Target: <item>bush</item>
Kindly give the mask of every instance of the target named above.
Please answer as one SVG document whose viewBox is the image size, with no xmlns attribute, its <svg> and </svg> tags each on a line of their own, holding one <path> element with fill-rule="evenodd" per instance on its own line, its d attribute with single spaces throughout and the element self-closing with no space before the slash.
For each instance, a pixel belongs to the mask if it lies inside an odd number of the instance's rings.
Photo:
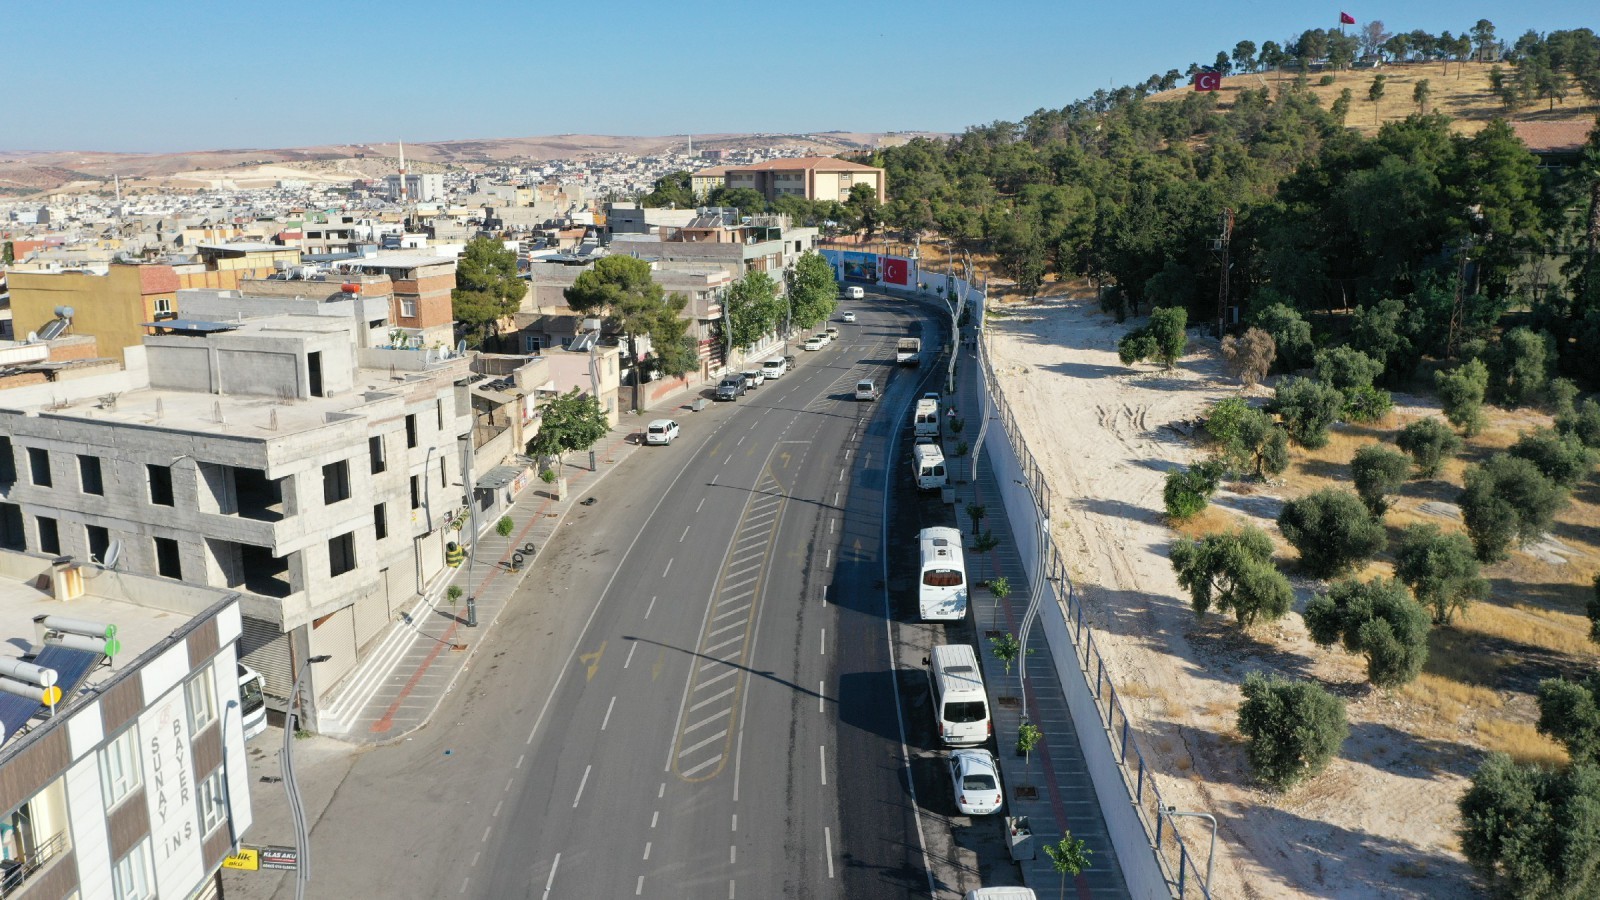
<svg viewBox="0 0 1600 900">
<path fill-rule="evenodd" d="M 1248 739 L 1247 756 L 1256 776 L 1277 788 L 1285 788 L 1324 771 L 1349 732 L 1343 701 L 1313 682 L 1290 682 L 1278 676 L 1266 676 L 1254 671 L 1247 676 L 1241 690 L 1245 698 L 1238 715 L 1238 728 Z"/>
<path fill-rule="evenodd" d="M 1573 410 L 1556 418 L 1555 427 L 1561 434 L 1574 436 L 1587 447 L 1600 449 L 1600 404 L 1591 399 L 1587 399 Z"/>
<path fill-rule="evenodd" d="M 1209 498 L 1217 488 L 1220 477 L 1220 466 L 1210 460 L 1190 466 L 1183 470 L 1169 473 L 1166 478 L 1163 492 L 1164 502 L 1169 517 L 1178 521 L 1185 520 L 1199 513 L 1207 506 Z"/>
<path fill-rule="evenodd" d="M 1550 428 L 1539 428 L 1521 435 L 1518 440 L 1508 451 L 1512 456 L 1527 460 L 1535 465 L 1547 478 L 1564 488 L 1573 488 L 1588 475 L 1593 465 L 1593 454 L 1578 438 L 1562 435 Z"/>
<path fill-rule="evenodd" d="M 1225 447 L 1237 439 L 1240 422 L 1254 409 L 1243 396 L 1233 395 L 1218 401 L 1208 411 L 1204 427 L 1214 440 Z"/>
<path fill-rule="evenodd" d="M 1304 447 L 1315 449 L 1327 445 L 1327 430 L 1338 418 L 1344 404 L 1344 397 L 1339 391 L 1321 382 L 1302 378 L 1286 378 L 1277 385 L 1274 407 L 1281 416 L 1289 437 Z"/>
<path fill-rule="evenodd" d="M 1230 371 L 1238 377 L 1243 385 L 1249 386 L 1258 383 L 1267 373 L 1277 355 L 1276 346 L 1270 334 L 1261 329 L 1252 327 L 1247 329 L 1241 337 L 1225 336 L 1221 343 L 1221 351 Z"/>
<path fill-rule="evenodd" d="M 1513 538 L 1523 543 L 1536 539 L 1547 530 L 1555 513 L 1565 501 L 1565 492 L 1527 460 L 1498 453 L 1481 465 L 1469 468 L 1465 477 L 1465 488 L 1457 499 L 1478 559 L 1484 562 L 1496 562 L 1506 558 Z"/>
<path fill-rule="evenodd" d="M 1148 324 L 1125 335 L 1118 344 L 1119 359 L 1127 366 L 1146 359 L 1153 359 L 1162 363 L 1165 368 L 1171 369 L 1183 354 L 1186 347 L 1186 310 L 1181 307 L 1162 307 L 1153 310 Z"/>
<path fill-rule="evenodd" d="M 1353 390 L 1371 387 L 1383 373 L 1383 362 L 1347 346 L 1319 351 L 1315 356 L 1316 378 L 1347 395 Z"/>
<path fill-rule="evenodd" d="M 1498 894 L 1532 900 L 1600 896 L 1600 769 L 1582 764 L 1554 772 L 1532 764 L 1518 764 L 1503 753 L 1490 755 L 1473 777 L 1472 784 L 1458 802 L 1462 825 L 1460 832 L 1463 853 L 1475 869 L 1489 881 Z"/>
<path fill-rule="evenodd" d="M 1273 542 L 1263 530 L 1249 526 L 1244 526 L 1234 531 L 1210 535 L 1198 541 L 1179 540 L 1170 549 L 1170 557 L 1180 585 L 1190 592 L 1192 605 L 1197 617 L 1204 616 L 1214 603 L 1221 612 L 1232 611 L 1241 626 L 1249 627 L 1258 620 L 1273 621 L 1285 614 L 1292 607 L 1293 593 L 1287 580 L 1272 563 Z"/>
<path fill-rule="evenodd" d="M 1125 365 L 1132 365 L 1143 360 L 1151 358 L 1157 354 L 1158 346 L 1155 339 L 1145 329 L 1138 329 L 1125 335 L 1118 343 L 1118 353 L 1120 361 Z"/>
<path fill-rule="evenodd" d="M 1331 74 L 1325 74 L 1320 77 L 1318 84 L 1320 86 L 1329 86 L 1335 84 L 1336 80 L 1335 76 Z"/>
<path fill-rule="evenodd" d="M 1488 597 L 1489 583 L 1479 576 L 1479 565 L 1472 542 L 1460 533 L 1444 533 L 1433 524 L 1416 524 L 1407 527 L 1402 533 L 1395 555 L 1395 575 L 1410 587 L 1417 600 L 1432 610 L 1434 624 L 1449 624 L 1456 612 L 1464 610 L 1469 603 Z"/>
<path fill-rule="evenodd" d="M 1480 360 L 1472 359 L 1451 372 L 1440 371 L 1435 373 L 1435 384 L 1447 419 L 1469 436 L 1476 434 L 1483 426 L 1482 407 L 1489 376 L 1487 369 Z"/>
<path fill-rule="evenodd" d="M 1342 411 L 1342 416 L 1347 422 L 1370 423 L 1379 421 L 1393 409 L 1392 397 L 1388 391 L 1370 385 L 1353 389 L 1345 394 L 1345 401 Z"/>
<path fill-rule="evenodd" d="M 1330 577 L 1341 573 L 1382 551 L 1387 543 L 1382 523 L 1372 518 L 1356 496 L 1344 491 L 1326 489 L 1288 502 L 1284 506 L 1277 523 L 1286 540 L 1299 551 L 1303 568 L 1317 577 Z"/>
<path fill-rule="evenodd" d="M 1575 411 L 1575 402 L 1579 392 L 1579 388 L 1571 379 L 1563 378 L 1553 378 L 1548 384 L 1546 390 L 1547 405 L 1552 415 L 1559 417 L 1572 415 Z"/>
<path fill-rule="evenodd" d="M 1344 580 L 1334 583 L 1326 594 L 1318 595 L 1307 606 L 1303 617 L 1315 643 L 1326 647 L 1341 641 L 1347 652 L 1366 654 L 1368 681 L 1381 688 L 1393 688 L 1414 680 L 1420 673 L 1428 654 L 1429 616 L 1400 581 L 1379 578 L 1365 583 L 1354 580 Z"/>
<path fill-rule="evenodd" d="M 1544 395 L 1555 359 L 1554 341 L 1548 333 L 1534 331 L 1525 327 L 1518 327 L 1504 334 L 1499 344 L 1488 353 L 1490 380 L 1489 388 L 1493 396 L 1505 406 L 1514 407 L 1532 404 Z"/>
<path fill-rule="evenodd" d="M 1422 356 L 1413 339 L 1422 331 L 1422 316 L 1416 309 L 1408 310 L 1405 302 L 1397 298 L 1386 298 L 1371 306 L 1355 312 L 1349 338 L 1350 346 L 1381 363 L 1382 373 L 1375 381 L 1392 386 L 1402 385 L 1413 374 Z"/>
<path fill-rule="evenodd" d="M 1399 488 L 1408 478 L 1412 465 L 1405 455 L 1387 448 L 1380 444 L 1368 444 L 1357 451 L 1352 460 L 1351 467 L 1355 487 L 1362 502 L 1374 516 L 1382 516 L 1389 507 L 1387 496 Z"/>
<path fill-rule="evenodd" d="M 1439 420 L 1430 417 L 1413 422 L 1405 427 L 1396 438 L 1397 445 L 1411 457 L 1420 475 L 1431 478 L 1438 474 L 1446 458 L 1452 456 L 1459 451 L 1463 443 L 1460 438 Z"/>
<path fill-rule="evenodd" d="M 1277 354 L 1277 363 L 1280 371 L 1295 371 L 1311 363 L 1314 350 L 1311 327 L 1294 309 L 1284 303 L 1274 303 L 1262 309 L 1254 317 L 1255 325 L 1268 333 L 1274 342 Z"/>
<path fill-rule="evenodd" d="M 1600 675 L 1591 674 L 1582 681 L 1567 681 L 1559 678 L 1545 679 L 1540 682 L 1538 692 L 1539 719 L 1537 725 L 1538 731 L 1561 743 L 1567 750 L 1573 763 L 1593 765 L 1600 761 L 1600 692 Z"/>
</svg>

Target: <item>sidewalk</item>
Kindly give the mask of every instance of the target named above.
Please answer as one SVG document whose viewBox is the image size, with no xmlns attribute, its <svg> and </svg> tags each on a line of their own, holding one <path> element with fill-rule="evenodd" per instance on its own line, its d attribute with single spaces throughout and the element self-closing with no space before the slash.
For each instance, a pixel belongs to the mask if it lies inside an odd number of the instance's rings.
<svg viewBox="0 0 1600 900">
<path fill-rule="evenodd" d="M 1019 635 L 1032 592 L 988 456 L 980 454 L 977 482 L 965 481 L 971 470 L 970 456 L 954 460 L 955 510 L 959 519 L 969 502 L 986 506 L 983 527 L 1001 539 L 998 547 L 980 558 L 975 552 L 969 558 L 969 576 L 973 581 L 1005 576 L 1013 591 L 999 603 L 988 591 L 972 591 L 972 606 L 984 679 L 989 688 L 1002 780 L 1007 789 L 1007 816 L 1027 816 L 1033 831 L 1036 859 L 1020 862 L 1024 883 L 1044 896 L 1059 892 L 1061 880 L 1042 847 L 1059 842 L 1065 829 L 1091 849 L 1090 866 L 1074 880 L 1077 897 L 1127 897 L 1128 891 L 1104 822 L 1047 641 L 1037 624 L 1030 636 L 1028 650 L 1009 674 L 991 651 L 990 637 L 1008 633 Z M 963 343 L 958 361 L 956 407 L 967 423 L 965 438 L 976 439 L 979 405 L 976 358 L 972 349 Z M 1043 738 L 1027 760 L 1014 751 L 1021 718 L 1018 666 L 1026 666 L 1026 706 L 1029 720 L 1043 732 Z"/>
<path fill-rule="evenodd" d="M 569 453 L 564 459 L 568 489 L 563 499 L 555 499 L 555 487 L 536 480 L 507 511 L 515 526 L 508 542 L 493 532 L 497 519 L 482 523 L 476 549 L 479 557 L 447 571 L 413 607 L 374 639 L 364 658 L 320 705 L 317 730 L 322 734 L 357 743 L 385 744 L 425 726 L 472 657 L 478 641 L 495 623 L 575 502 L 638 448 L 646 422 L 654 418 L 679 417 L 703 386 L 694 385 L 657 401 L 655 410 L 621 414 L 615 427 L 594 449 L 595 468 L 590 468 L 588 451 Z M 467 587 L 469 577 L 476 602 L 477 628 L 468 628 L 465 596 L 452 606 L 445 597 L 451 584 Z M 531 546 L 517 572 L 510 569 L 512 554 Z"/>
</svg>

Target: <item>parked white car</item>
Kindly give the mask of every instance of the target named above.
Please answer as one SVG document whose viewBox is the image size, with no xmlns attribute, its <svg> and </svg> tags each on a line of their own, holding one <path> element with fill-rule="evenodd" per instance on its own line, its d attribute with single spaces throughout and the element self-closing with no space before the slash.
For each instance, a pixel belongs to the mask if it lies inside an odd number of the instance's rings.
<svg viewBox="0 0 1600 900">
<path fill-rule="evenodd" d="M 957 808 L 962 815 L 986 815 L 999 812 L 1003 804 L 1003 796 L 996 761 L 986 749 L 965 749 L 952 752 L 947 761 Z"/>
<path fill-rule="evenodd" d="M 645 443 L 653 445 L 669 445 L 678 437 L 680 427 L 678 423 L 672 420 L 664 419 L 658 419 L 648 423 L 645 434 Z"/>
<path fill-rule="evenodd" d="M 820 351 L 826 344 L 826 337 L 813 336 L 807 339 L 803 345 L 803 349 L 807 351 Z"/>
</svg>

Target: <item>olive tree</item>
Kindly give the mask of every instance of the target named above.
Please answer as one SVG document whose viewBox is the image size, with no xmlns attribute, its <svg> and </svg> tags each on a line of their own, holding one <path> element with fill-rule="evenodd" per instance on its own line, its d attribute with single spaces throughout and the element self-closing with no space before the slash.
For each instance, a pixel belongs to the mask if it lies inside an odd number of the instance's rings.
<svg viewBox="0 0 1600 900">
<path fill-rule="evenodd" d="M 1389 508 L 1388 496 L 1404 484 L 1411 470 L 1411 463 L 1405 455 L 1387 448 L 1380 444 L 1369 444 L 1359 449 L 1351 461 L 1352 476 L 1358 495 L 1372 515 L 1381 517 Z"/>
<path fill-rule="evenodd" d="M 1394 555 L 1396 576 L 1410 587 L 1417 600 L 1432 610 L 1434 624 L 1449 625 L 1456 613 L 1466 608 L 1471 603 L 1488 597 L 1489 583 L 1479 575 L 1479 565 L 1471 540 L 1459 533 L 1444 533 L 1434 524 L 1416 524 L 1407 527 L 1402 533 Z"/>
<path fill-rule="evenodd" d="M 1471 786 L 1459 800 L 1461 850 L 1475 869 L 1503 896 L 1541 900 L 1562 900 L 1600 895 L 1600 768 L 1582 764 L 1554 771 L 1534 764 L 1517 763 L 1504 753 L 1491 754 L 1473 776 Z"/>
<path fill-rule="evenodd" d="M 1488 370 L 1480 360 L 1472 359 L 1451 372 L 1440 371 L 1435 373 L 1435 383 L 1446 418 L 1466 435 L 1475 435 L 1483 426 L 1482 407 L 1489 377 Z"/>
<path fill-rule="evenodd" d="M 1594 460 L 1593 453 L 1578 437 L 1563 435 L 1551 428 L 1539 428 L 1521 435 L 1518 440 L 1508 451 L 1511 455 L 1531 462 L 1548 478 L 1560 487 L 1568 489 L 1574 487 L 1586 477 L 1592 469 Z"/>
<path fill-rule="evenodd" d="M 1526 542 L 1536 539 L 1548 529 L 1555 513 L 1565 501 L 1566 493 L 1528 460 L 1498 453 L 1481 465 L 1469 468 L 1465 477 L 1465 486 L 1458 499 L 1478 559 L 1484 562 L 1495 562 L 1507 558 L 1512 541 Z"/>
<path fill-rule="evenodd" d="M 1274 621 L 1289 611 L 1293 602 L 1293 591 L 1287 580 L 1272 563 L 1272 540 L 1263 530 L 1249 526 L 1243 526 L 1233 531 L 1209 535 L 1197 541 L 1179 540 L 1170 549 L 1170 557 L 1180 585 L 1190 592 L 1192 607 L 1199 618 L 1214 605 L 1221 611 L 1232 611 L 1240 626 L 1249 627 L 1257 621 Z"/>
<path fill-rule="evenodd" d="M 1318 380 L 1285 377 L 1277 386 L 1274 408 L 1281 416 L 1289 437 L 1306 448 L 1317 449 L 1328 444 L 1327 430 L 1339 417 L 1346 398 L 1336 389 Z"/>
<path fill-rule="evenodd" d="M 1400 581 L 1378 578 L 1365 583 L 1352 579 L 1334 582 L 1327 591 L 1309 602 L 1303 616 L 1312 639 L 1323 647 L 1340 641 L 1347 652 L 1365 654 L 1369 681 L 1380 688 L 1392 688 L 1413 681 L 1420 673 L 1428 655 L 1429 615 Z"/>
<path fill-rule="evenodd" d="M 1332 577 L 1381 552 L 1386 547 L 1386 536 L 1381 523 L 1374 519 L 1356 496 L 1344 491 L 1326 489 L 1285 503 L 1277 523 L 1286 540 L 1300 552 L 1302 564 L 1308 572 L 1318 577 Z"/>
<path fill-rule="evenodd" d="M 1316 683 L 1307 681 L 1291 682 L 1279 676 L 1251 672 L 1240 688 L 1245 699 L 1238 712 L 1238 728 L 1248 741 L 1246 753 L 1254 773 L 1271 786 L 1286 788 L 1324 771 L 1349 733 L 1344 702 Z"/>
<path fill-rule="evenodd" d="M 1459 451 L 1463 444 L 1462 439 L 1436 418 L 1429 417 L 1412 422 L 1404 428 L 1396 438 L 1396 444 L 1411 457 L 1420 475 L 1431 479 L 1441 471 L 1444 461 Z"/>
</svg>

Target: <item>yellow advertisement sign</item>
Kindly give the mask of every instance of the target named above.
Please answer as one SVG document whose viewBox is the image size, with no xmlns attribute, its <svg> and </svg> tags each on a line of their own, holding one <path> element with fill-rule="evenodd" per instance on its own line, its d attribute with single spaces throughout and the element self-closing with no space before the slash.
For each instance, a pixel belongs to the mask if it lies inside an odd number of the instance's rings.
<svg viewBox="0 0 1600 900">
<path fill-rule="evenodd" d="M 241 848 L 238 853 L 226 857 L 221 865 L 225 868 L 250 871 L 258 871 L 260 867 L 259 851 L 251 848 Z"/>
</svg>

